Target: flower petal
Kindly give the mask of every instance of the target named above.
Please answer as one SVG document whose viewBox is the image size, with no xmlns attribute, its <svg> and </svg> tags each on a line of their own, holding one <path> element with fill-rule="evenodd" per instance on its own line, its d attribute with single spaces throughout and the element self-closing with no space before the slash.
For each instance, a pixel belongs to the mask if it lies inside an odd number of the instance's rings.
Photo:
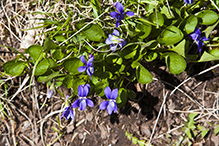
<svg viewBox="0 0 219 146">
<path fill-rule="evenodd" d="M 94 58 L 95 57 L 90 57 L 87 62 L 87 67 L 90 66 L 92 66 Z"/>
<path fill-rule="evenodd" d="M 112 89 L 111 98 L 112 99 L 116 100 L 115 99 L 117 98 L 118 94 L 118 88 L 117 88 L 113 90 Z"/>
<path fill-rule="evenodd" d="M 123 5 L 119 2 L 116 3 L 116 8 L 119 13 L 122 13 L 124 10 Z"/>
<path fill-rule="evenodd" d="M 79 109 L 83 111 L 86 107 L 86 100 L 84 99 L 83 98 L 79 104 Z"/>
<path fill-rule="evenodd" d="M 117 21 L 116 23 L 116 27 L 118 27 L 120 25 L 120 21 Z"/>
<path fill-rule="evenodd" d="M 90 99 L 86 99 L 86 102 L 89 107 L 93 107 L 94 105 L 93 101 Z"/>
<path fill-rule="evenodd" d="M 93 68 L 94 67 L 88 67 L 86 71 L 87 71 L 87 73 L 91 78 L 92 81 Z"/>
<path fill-rule="evenodd" d="M 86 84 L 83 88 L 83 97 L 86 97 L 89 93 L 90 89 L 90 85 L 88 84 Z"/>
<path fill-rule="evenodd" d="M 78 88 L 78 93 L 79 97 L 83 97 L 83 96 L 84 92 L 83 94 L 84 90 L 84 86 L 83 85 L 79 85 Z"/>
<path fill-rule="evenodd" d="M 70 117 L 73 121 L 74 119 L 74 113 L 72 109 L 70 112 Z"/>
<path fill-rule="evenodd" d="M 204 41 L 206 41 L 210 39 L 205 37 L 207 36 L 205 36 L 200 39 Z"/>
<path fill-rule="evenodd" d="M 83 54 L 80 58 L 81 62 L 85 64 L 86 64 L 86 61 L 84 56 Z"/>
<path fill-rule="evenodd" d="M 110 99 L 111 99 L 111 91 L 110 87 L 106 87 L 104 90 L 104 92 L 107 98 Z"/>
<path fill-rule="evenodd" d="M 113 52 L 114 51 L 117 49 L 117 45 L 119 44 L 112 44 L 111 46 L 110 44 L 110 48 Z"/>
<path fill-rule="evenodd" d="M 99 108 L 101 110 L 105 110 L 109 102 L 110 101 L 102 101 L 104 102 L 100 103 Z"/>
<path fill-rule="evenodd" d="M 69 113 L 69 109 L 68 111 L 69 107 L 66 107 L 63 112 L 61 118 L 61 120 L 64 116 L 66 119 Z"/>
<path fill-rule="evenodd" d="M 118 30 L 116 29 L 115 28 L 112 34 L 113 35 L 117 36 L 118 38 L 120 34 Z"/>
<path fill-rule="evenodd" d="M 72 107 L 73 108 L 77 108 L 79 105 L 79 101 L 82 99 L 77 99 L 77 100 L 73 102 Z"/>
<path fill-rule="evenodd" d="M 114 107 L 115 105 L 113 101 L 109 101 L 109 103 L 107 107 L 107 111 L 109 115 L 111 115 L 113 110 L 114 110 Z"/>
<path fill-rule="evenodd" d="M 86 66 L 82 66 L 78 68 L 79 73 L 80 72 L 84 72 L 86 70 Z"/>
<path fill-rule="evenodd" d="M 110 14 L 112 18 L 117 18 L 119 15 L 119 13 L 117 12 L 111 12 Z"/>
<path fill-rule="evenodd" d="M 113 43 L 112 39 L 112 35 L 110 33 L 109 35 L 105 42 L 107 44 L 112 44 Z"/>
<path fill-rule="evenodd" d="M 118 112 L 117 111 L 117 105 L 114 101 L 115 106 L 114 107 L 114 113 Z"/>
<path fill-rule="evenodd" d="M 134 14 L 135 13 L 131 11 L 127 11 L 126 14 L 128 16 L 133 16 Z"/>
</svg>

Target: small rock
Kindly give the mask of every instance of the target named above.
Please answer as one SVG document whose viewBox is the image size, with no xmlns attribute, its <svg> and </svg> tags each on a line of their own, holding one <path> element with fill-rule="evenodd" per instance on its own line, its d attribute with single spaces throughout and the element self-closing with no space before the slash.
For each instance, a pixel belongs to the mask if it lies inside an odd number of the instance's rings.
<svg viewBox="0 0 219 146">
<path fill-rule="evenodd" d="M 84 137 L 85 136 L 81 133 L 78 134 L 79 138 L 79 139 L 83 139 Z"/>
<path fill-rule="evenodd" d="M 151 133 L 151 129 L 149 125 L 145 123 L 144 122 L 141 126 L 141 131 L 144 135 L 145 134 L 146 137 L 150 137 Z"/>
<path fill-rule="evenodd" d="M 74 125 L 71 125 L 67 127 L 67 133 L 69 133 L 73 131 L 74 127 Z"/>
<path fill-rule="evenodd" d="M 92 113 L 88 113 L 87 115 L 86 113 L 86 118 L 88 121 L 92 121 L 93 117 L 93 114 Z"/>
<path fill-rule="evenodd" d="M 61 146 L 61 144 L 57 142 L 58 143 L 56 143 L 52 146 Z"/>
</svg>

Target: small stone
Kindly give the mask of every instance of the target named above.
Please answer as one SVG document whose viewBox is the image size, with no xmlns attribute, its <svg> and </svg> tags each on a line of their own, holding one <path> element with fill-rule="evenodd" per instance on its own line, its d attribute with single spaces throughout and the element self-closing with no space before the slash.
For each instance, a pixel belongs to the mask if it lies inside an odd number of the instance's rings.
<svg viewBox="0 0 219 146">
<path fill-rule="evenodd" d="M 67 127 L 67 133 L 69 133 L 73 131 L 74 127 L 74 125 L 71 125 Z"/>
<path fill-rule="evenodd" d="M 145 123 L 144 122 L 141 126 L 141 131 L 144 135 L 145 134 L 146 137 L 150 137 L 151 133 L 151 129 L 149 125 Z"/>
<path fill-rule="evenodd" d="M 61 146 L 61 144 L 57 142 L 58 143 L 56 143 L 52 146 Z"/>
<path fill-rule="evenodd" d="M 79 139 L 83 139 L 84 137 L 85 136 L 81 133 L 78 134 L 79 138 Z"/>
<path fill-rule="evenodd" d="M 93 114 L 92 113 L 88 113 L 87 115 L 86 113 L 86 118 L 88 121 L 92 121 L 93 117 Z"/>
</svg>

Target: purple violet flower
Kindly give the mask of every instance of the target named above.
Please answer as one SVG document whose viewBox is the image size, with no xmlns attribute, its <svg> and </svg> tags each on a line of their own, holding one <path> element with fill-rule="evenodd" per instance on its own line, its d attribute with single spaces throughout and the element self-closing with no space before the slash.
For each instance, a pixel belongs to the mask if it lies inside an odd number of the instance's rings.
<svg viewBox="0 0 219 146">
<path fill-rule="evenodd" d="M 99 105 L 99 109 L 104 110 L 107 108 L 107 111 L 110 116 L 114 110 L 114 114 L 115 113 L 117 112 L 117 108 L 116 99 L 118 95 L 118 88 L 115 89 L 111 91 L 110 87 L 106 87 L 104 90 L 104 92 L 106 96 L 109 100 L 110 101 L 104 101 Z"/>
<path fill-rule="evenodd" d="M 88 61 L 86 63 L 85 57 L 82 55 L 80 58 L 81 62 L 83 62 L 85 66 L 82 66 L 78 68 L 79 73 L 80 72 L 82 72 L 86 71 L 87 73 L 91 78 L 92 81 L 92 75 L 94 72 L 93 64 L 94 56 L 91 54 L 89 57 Z"/>
<path fill-rule="evenodd" d="M 120 34 L 118 30 L 116 29 L 114 29 L 113 33 L 108 35 L 108 37 L 105 42 L 106 44 L 110 44 L 110 48 L 113 52 L 114 51 L 116 50 L 118 45 L 122 48 L 121 49 L 126 45 L 126 41 L 124 39 L 120 38 L 119 37 Z"/>
<path fill-rule="evenodd" d="M 47 91 L 47 98 L 50 98 L 54 95 L 55 91 L 55 79 L 53 79 L 53 82 Z"/>
<path fill-rule="evenodd" d="M 67 121 L 70 117 L 73 121 L 74 117 L 74 113 L 71 106 L 69 106 L 65 108 L 62 114 L 61 118 L 62 120 L 64 116 L 65 117 Z"/>
<path fill-rule="evenodd" d="M 204 37 L 199 37 L 201 36 L 201 32 L 200 29 L 196 28 L 195 28 L 194 32 L 190 33 L 189 37 L 193 40 L 194 40 L 197 46 L 198 46 L 198 50 L 200 53 L 203 46 L 204 46 L 204 42 L 202 41 L 206 41 L 210 39 L 208 37 L 207 39 L 204 35 Z"/>
<path fill-rule="evenodd" d="M 191 4 L 195 1 L 193 0 L 184 0 L 185 4 L 185 5 L 190 4 Z"/>
<path fill-rule="evenodd" d="M 124 8 L 122 4 L 119 2 L 117 2 L 115 6 L 118 12 L 114 12 L 116 11 L 110 13 L 110 14 L 112 18 L 116 18 L 117 23 L 116 21 L 116 27 L 118 27 L 122 19 L 123 20 L 125 18 L 125 14 L 128 16 L 133 16 L 134 14 L 134 12 L 130 11 L 124 12 Z"/>
<path fill-rule="evenodd" d="M 88 84 L 84 85 L 79 85 L 78 89 L 78 93 L 79 97 L 76 101 L 73 102 L 72 107 L 75 108 L 79 107 L 80 110 L 84 110 L 88 104 L 89 107 L 93 107 L 94 105 L 93 101 L 91 99 L 87 99 L 86 97 L 89 93 L 90 89 L 90 85 Z"/>
</svg>

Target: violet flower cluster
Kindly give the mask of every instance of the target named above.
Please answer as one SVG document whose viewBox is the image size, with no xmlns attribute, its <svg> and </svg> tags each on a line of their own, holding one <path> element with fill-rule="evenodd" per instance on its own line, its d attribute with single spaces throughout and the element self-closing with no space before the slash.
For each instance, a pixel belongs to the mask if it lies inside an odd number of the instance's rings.
<svg viewBox="0 0 219 146">
<path fill-rule="evenodd" d="M 104 101 L 99 105 L 99 109 L 104 110 L 107 108 L 107 111 L 110 116 L 114 110 L 114 114 L 115 113 L 117 112 L 117 108 L 116 99 L 118 95 L 118 90 L 117 88 L 111 91 L 110 87 L 106 87 L 104 91 L 104 92 L 106 96 L 109 100 L 110 101 Z"/>
<path fill-rule="evenodd" d="M 125 17 L 125 15 L 129 16 L 133 16 L 134 14 L 134 12 L 130 11 L 124 12 L 124 8 L 122 4 L 119 2 L 117 2 L 115 6 L 118 12 L 114 11 L 116 12 L 112 12 L 110 13 L 111 17 L 116 19 L 116 27 L 118 27 L 122 19 L 123 20 Z"/>
<path fill-rule="evenodd" d="M 124 39 L 120 38 L 119 37 L 120 34 L 118 30 L 116 29 L 115 28 L 112 34 L 109 34 L 109 35 L 105 42 L 106 44 L 110 44 L 110 48 L 113 52 L 114 51 L 116 50 L 118 45 L 119 45 L 121 49 L 126 45 L 126 41 Z"/>
<path fill-rule="evenodd" d="M 92 75 L 94 71 L 93 63 L 94 57 L 91 53 L 91 55 L 90 55 L 88 60 L 86 63 L 85 57 L 82 55 L 80 58 L 81 62 L 84 63 L 84 66 L 79 67 L 78 70 L 79 72 L 83 72 L 86 71 L 87 73 L 91 78 L 92 80 Z"/>
<path fill-rule="evenodd" d="M 65 108 L 62 114 L 61 119 L 64 117 L 68 120 L 69 119 L 74 119 L 74 113 L 73 109 L 79 107 L 80 110 L 85 110 L 86 106 L 93 107 L 94 105 L 93 101 L 87 97 L 89 93 L 91 88 L 89 84 L 84 84 L 86 85 L 79 85 L 78 88 L 78 92 L 79 98 L 72 103 L 72 105 L 65 107 Z M 110 87 L 106 87 L 104 90 L 105 95 L 108 99 L 107 101 L 103 101 L 99 106 L 99 109 L 103 110 L 107 109 L 108 114 L 110 115 L 117 112 L 117 108 L 116 99 L 118 95 L 118 88 L 114 89 L 111 91 Z M 118 30 L 114 29 L 113 33 L 109 35 L 105 42 L 106 44 L 110 44 L 110 49 L 113 51 L 117 50 L 118 45 L 121 49 L 126 45 L 126 41 L 124 39 L 120 38 L 120 34 Z M 115 6 L 118 12 L 111 12 L 110 15 L 114 18 L 116 18 L 116 27 L 118 27 L 120 23 L 125 17 L 125 15 L 129 16 L 133 16 L 134 14 L 135 13 L 130 11 L 124 12 L 124 8 L 122 4 L 118 2 L 115 5 Z M 92 81 L 92 76 L 94 72 L 93 62 L 94 58 L 94 55 L 93 57 L 92 53 L 86 63 L 85 57 L 82 55 L 80 58 L 81 62 L 85 65 L 80 67 L 78 69 L 79 72 L 87 72 L 91 79 Z M 66 96 L 66 101 L 68 98 L 68 96 Z"/>
<path fill-rule="evenodd" d="M 105 42 L 106 44 L 110 44 L 110 48 L 113 52 L 114 51 L 117 49 L 118 45 L 119 45 L 121 49 L 126 45 L 126 41 L 124 39 L 120 38 L 120 34 L 118 30 L 116 29 L 114 29 L 113 33 L 108 35 L 108 37 Z M 122 4 L 120 2 L 116 2 L 118 3 L 114 4 L 116 8 L 117 12 L 115 11 L 110 13 L 111 17 L 116 19 L 116 27 L 118 27 L 119 26 L 121 21 L 125 18 L 125 15 L 129 16 L 133 16 L 134 14 L 134 12 L 130 11 L 124 12 L 124 8 Z"/>
<path fill-rule="evenodd" d="M 79 109 L 83 111 L 83 109 L 84 111 L 87 105 L 90 107 L 93 107 L 94 105 L 93 101 L 90 99 L 89 99 L 85 97 L 89 94 L 90 90 L 90 85 L 88 84 L 85 85 L 79 85 L 78 89 L 78 93 L 79 97 L 76 101 L 75 100 L 71 106 L 67 106 L 64 110 L 62 114 L 61 119 L 64 117 L 68 120 L 70 117 L 73 121 L 74 117 L 73 108 L 75 108 L 79 107 Z"/>
<path fill-rule="evenodd" d="M 201 36 L 201 32 L 200 29 L 196 28 L 195 28 L 194 32 L 192 32 L 189 36 L 194 42 L 195 40 L 195 42 L 198 47 L 198 51 L 201 52 L 203 45 L 204 47 L 204 42 L 202 41 L 206 41 L 210 39 L 208 37 L 207 39 L 204 35 L 204 37 L 199 37 Z"/>
</svg>

